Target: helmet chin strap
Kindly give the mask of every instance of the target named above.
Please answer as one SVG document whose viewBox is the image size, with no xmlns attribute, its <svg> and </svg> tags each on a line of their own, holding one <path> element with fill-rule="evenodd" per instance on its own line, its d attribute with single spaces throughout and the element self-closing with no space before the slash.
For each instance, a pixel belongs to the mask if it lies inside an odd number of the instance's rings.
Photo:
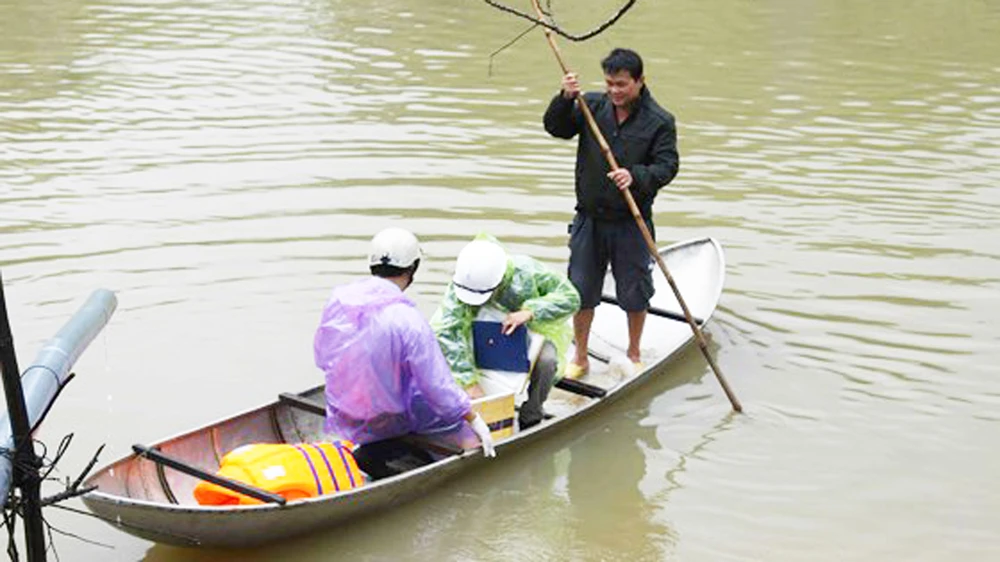
<svg viewBox="0 0 1000 562">
<path fill-rule="evenodd" d="M 467 286 L 453 280 L 453 284 L 458 287 L 471 292 L 479 294 L 485 294 L 494 292 L 499 286 L 501 284 L 499 283 L 490 288 L 484 289 L 478 289 Z"/>
<path fill-rule="evenodd" d="M 416 273 L 419 268 L 420 263 L 420 259 L 417 259 L 411 267 L 407 269 L 407 272 L 403 275 L 406 275 L 406 284 L 401 288 L 405 291 L 413 282 L 415 278 Z"/>
</svg>

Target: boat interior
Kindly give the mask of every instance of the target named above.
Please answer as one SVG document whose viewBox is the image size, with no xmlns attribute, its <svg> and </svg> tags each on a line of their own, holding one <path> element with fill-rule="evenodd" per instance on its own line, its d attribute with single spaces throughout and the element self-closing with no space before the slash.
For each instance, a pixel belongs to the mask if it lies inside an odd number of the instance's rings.
<svg viewBox="0 0 1000 562">
<path fill-rule="evenodd" d="M 627 340 L 626 316 L 617 306 L 601 306 L 597 308 L 589 353 L 592 359 L 590 371 L 580 381 L 562 380 L 551 392 L 545 404 L 548 419 L 526 431 L 541 431 L 554 420 L 571 415 L 657 366 L 691 338 L 691 330 L 680 314 L 681 308 L 663 276 L 658 272 L 654 275 L 657 291 L 652 302 L 642 343 L 644 371 L 638 372 L 624 357 Z M 298 394 L 284 393 L 275 402 L 155 444 L 156 451 L 206 473 L 216 473 L 223 455 L 239 446 L 251 443 L 298 443 L 331 440 L 323 431 L 325 410 L 322 386 Z M 197 506 L 192 493 L 200 478 L 167 467 L 142 455 L 133 454 L 117 461 L 94 474 L 86 483 L 109 495 L 166 504 Z M 704 239 L 668 249 L 665 259 L 693 316 L 703 325 L 713 312 L 721 294 L 724 268 L 720 248 L 714 240 Z M 486 418 L 497 442 L 518 438 L 516 423 L 503 421 L 513 416 L 513 399 L 508 407 L 499 407 Z M 440 458 L 463 452 L 453 446 L 425 443 Z M 609 274 L 605 283 L 605 294 L 613 301 L 614 283 Z M 498 396 L 478 401 L 481 408 L 493 400 L 509 400 L 509 396 Z"/>
</svg>

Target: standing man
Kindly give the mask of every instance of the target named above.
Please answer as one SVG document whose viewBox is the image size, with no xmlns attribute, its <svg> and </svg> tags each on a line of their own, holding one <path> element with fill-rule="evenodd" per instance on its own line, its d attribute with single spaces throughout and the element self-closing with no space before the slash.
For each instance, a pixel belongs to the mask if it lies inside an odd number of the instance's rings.
<svg viewBox="0 0 1000 562">
<path fill-rule="evenodd" d="M 567 366 L 566 377 L 583 376 L 589 368 L 588 341 L 595 308 L 600 302 L 605 273 L 610 262 L 620 307 L 627 312 L 629 340 L 627 357 L 641 369 L 640 342 L 649 301 L 654 291 L 652 279 L 653 258 L 620 190 L 630 191 L 650 232 L 656 237 L 652 219 L 652 205 L 658 191 L 677 175 L 679 164 L 674 116 L 656 103 L 645 84 L 641 57 L 633 50 L 616 48 L 601 63 L 605 76 L 606 93 L 585 93 L 578 101 L 588 105 L 620 168 L 611 172 L 598 142 L 591 132 L 580 109 L 574 104 L 581 92 L 576 75 L 570 72 L 563 77 L 561 92 L 552 99 L 544 116 L 544 127 L 552 136 L 568 139 L 579 135 L 575 176 L 576 214 L 570 227 L 569 277 L 580 293 L 582 307 L 573 320 L 576 349 L 573 362 Z"/>
<path fill-rule="evenodd" d="M 371 241 L 370 265 L 371 277 L 335 288 L 324 309 L 314 340 L 314 363 L 325 372 L 326 423 L 325 430 L 360 445 L 353 453 L 359 467 L 376 480 L 433 461 L 427 452 L 410 444 L 404 436 L 415 433 L 434 436 L 448 440 L 459 440 L 470 428 L 481 441 L 485 456 L 495 455 L 489 428 L 479 414 L 472 411 L 468 395 L 455 383 L 430 325 L 403 291 L 411 284 L 422 254 L 416 237 L 411 232 L 398 228 L 389 228 L 378 233 Z"/>
</svg>

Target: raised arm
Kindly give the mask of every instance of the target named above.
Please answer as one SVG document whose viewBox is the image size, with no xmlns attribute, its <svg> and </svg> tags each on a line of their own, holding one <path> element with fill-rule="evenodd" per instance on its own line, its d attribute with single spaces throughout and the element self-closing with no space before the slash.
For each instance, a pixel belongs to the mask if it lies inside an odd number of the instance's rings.
<svg viewBox="0 0 1000 562">
<path fill-rule="evenodd" d="M 572 73 L 568 73 L 563 77 L 561 90 L 551 101 L 543 117 L 543 123 L 546 130 L 554 137 L 569 139 L 576 135 L 580 130 L 582 115 L 575 105 L 575 98 L 579 95 L 580 91 L 576 75 Z"/>
</svg>

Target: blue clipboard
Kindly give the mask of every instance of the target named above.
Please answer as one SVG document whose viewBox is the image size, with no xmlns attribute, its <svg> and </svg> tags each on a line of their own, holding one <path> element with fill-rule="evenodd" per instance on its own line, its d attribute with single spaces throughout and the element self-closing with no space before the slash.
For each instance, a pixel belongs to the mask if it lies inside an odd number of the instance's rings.
<svg viewBox="0 0 1000 562">
<path fill-rule="evenodd" d="M 530 362 L 528 356 L 528 335 L 526 327 L 522 325 L 515 329 L 511 335 L 502 334 L 502 323 L 493 321 L 474 321 L 472 327 L 473 345 L 476 364 L 480 369 L 484 369 L 524 373 L 530 371 Z"/>
</svg>

